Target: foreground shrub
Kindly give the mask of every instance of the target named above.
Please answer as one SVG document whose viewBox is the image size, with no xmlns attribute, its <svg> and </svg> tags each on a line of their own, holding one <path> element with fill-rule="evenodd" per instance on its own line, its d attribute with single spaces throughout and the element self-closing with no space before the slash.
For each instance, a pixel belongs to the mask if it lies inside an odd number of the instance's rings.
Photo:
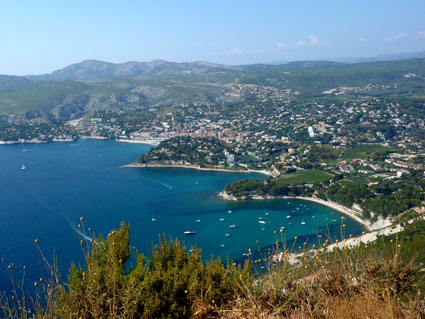
<svg viewBox="0 0 425 319">
<path fill-rule="evenodd" d="M 186 247 L 181 245 L 179 241 L 162 239 L 158 245 L 153 247 L 152 255 L 147 257 L 142 254 L 136 254 L 136 266 L 126 269 L 126 265 L 131 255 L 129 232 L 129 227 L 122 223 L 120 231 L 112 231 L 105 239 L 101 238 L 92 241 L 92 246 L 86 252 L 86 265 L 78 267 L 72 265 L 67 285 L 59 285 L 57 292 L 57 314 L 63 318 L 184 318 L 191 316 L 193 301 L 197 298 L 202 298 L 202 302 L 215 307 L 224 305 L 243 292 L 238 287 L 238 282 L 251 280 L 252 273 L 248 265 L 243 268 L 230 263 L 225 267 L 219 258 L 208 262 L 203 261 L 199 250 L 195 249 L 189 254 Z"/>
</svg>

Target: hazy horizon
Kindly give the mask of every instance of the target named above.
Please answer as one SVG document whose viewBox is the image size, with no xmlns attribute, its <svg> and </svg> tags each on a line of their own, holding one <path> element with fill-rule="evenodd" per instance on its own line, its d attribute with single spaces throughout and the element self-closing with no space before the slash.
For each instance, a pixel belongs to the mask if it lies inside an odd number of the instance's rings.
<svg viewBox="0 0 425 319">
<path fill-rule="evenodd" d="M 401 2 L 393 0 L 387 1 L 379 0 L 372 2 L 362 1 L 347 3 L 334 0 L 325 2 L 309 1 L 298 2 L 282 1 L 271 1 L 264 3 L 243 0 L 210 2 L 184 1 L 159 1 L 154 3 L 130 0 L 120 2 L 110 1 L 98 1 L 85 2 L 77 0 L 72 3 L 66 3 L 49 0 L 42 3 L 25 1 L 4 3 L 0 16 L 0 35 L 3 41 L 0 53 L 0 74 L 23 75 L 48 73 L 88 59 L 119 63 L 130 61 L 149 61 L 161 59 L 176 62 L 204 61 L 231 65 L 303 60 L 316 60 L 353 57 L 357 58 L 372 57 L 385 54 L 425 51 L 425 21 L 423 17 L 425 2 L 412 0 Z"/>
</svg>

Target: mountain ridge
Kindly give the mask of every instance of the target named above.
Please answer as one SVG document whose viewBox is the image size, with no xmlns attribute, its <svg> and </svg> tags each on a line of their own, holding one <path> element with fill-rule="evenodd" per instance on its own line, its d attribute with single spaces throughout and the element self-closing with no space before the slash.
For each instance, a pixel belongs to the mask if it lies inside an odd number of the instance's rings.
<svg viewBox="0 0 425 319">
<path fill-rule="evenodd" d="M 266 99 L 273 96 L 279 99 L 299 96 L 323 98 L 326 91 L 337 92 L 339 87 L 356 87 L 355 90 L 364 90 L 386 95 L 403 94 L 423 94 L 425 85 L 425 59 L 416 59 L 352 64 L 327 61 L 296 61 L 281 65 L 255 64 L 251 65 L 229 66 L 200 61 L 179 63 L 160 60 L 145 62 L 130 61 L 118 64 L 96 60 L 84 60 L 48 74 L 22 77 L 16 76 L 0 75 L 0 116 L 9 121 L 20 119 L 47 118 L 61 122 L 76 118 L 97 110 L 120 110 L 137 109 L 155 106 L 191 105 L 196 104 L 221 105 L 229 103 Z"/>
</svg>

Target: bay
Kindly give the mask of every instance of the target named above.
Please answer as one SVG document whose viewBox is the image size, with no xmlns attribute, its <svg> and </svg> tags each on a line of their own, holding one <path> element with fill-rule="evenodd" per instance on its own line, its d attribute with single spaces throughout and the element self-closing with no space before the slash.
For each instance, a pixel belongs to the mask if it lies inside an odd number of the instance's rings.
<svg viewBox="0 0 425 319">
<path fill-rule="evenodd" d="M 55 258 L 60 271 L 65 278 L 71 262 L 82 263 L 83 255 L 79 242 L 80 235 L 76 226 L 83 215 L 85 228 L 92 227 L 95 232 L 106 234 L 114 228 L 119 228 L 121 220 L 130 223 L 132 245 L 141 252 L 149 253 L 153 244 L 158 243 L 159 237 L 178 238 L 189 247 L 195 245 L 202 249 L 205 259 L 213 255 L 224 259 L 228 257 L 239 262 L 243 262 L 243 255 L 250 248 L 257 249 L 257 239 L 262 247 L 270 247 L 276 240 L 275 232 L 284 227 L 288 245 L 292 245 L 294 236 L 299 236 L 297 245 L 306 241 L 311 244 L 317 240 L 317 235 L 341 238 L 341 214 L 327 207 L 303 200 L 280 200 L 229 202 L 220 199 L 217 195 L 226 185 L 236 180 L 251 178 L 267 178 L 259 174 L 232 173 L 171 168 L 120 168 L 125 164 L 135 162 L 140 155 L 152 147 L 147 145 L 118 143 L 112 140 L 80 140 L 70 143 L 0 145 L 0 258 L 6 258 L 5 266 L 13 263 L 16 276 L 22 276 L 22 266 L 27 265 L 26 280 L 28 285 L 47 274 L 34 241 L 36 237 L 48 261 L 52 263 Z M 357 235 L 364 230 L 362 226 L 349 218 L 346 222 L 346 234 Z M 0 270 L 0 290 L 10 290 L 11 285 L 7 270 Z M 185 236 L 184 231 L 196 231 L 195 235 Z M 19 169 L 24 163 L 26 170 Z"/>
</svg>

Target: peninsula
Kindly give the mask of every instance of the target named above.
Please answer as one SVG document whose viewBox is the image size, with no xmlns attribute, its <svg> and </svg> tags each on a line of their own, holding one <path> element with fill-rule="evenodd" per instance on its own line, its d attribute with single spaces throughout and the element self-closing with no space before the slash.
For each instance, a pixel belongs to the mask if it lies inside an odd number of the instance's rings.
<svg viewBox="0 0 425 319">
<path fill-rule="evenodd" d="M 271 170 L 250 168 L 246 165 L 235 162 L 235 156 L 228 151 L 226 143 L 214 138 L 193 138 L 189 136 L 178 136 L 159 143 L 158 147 L 152 149 L 147 153 L 141 156 L 136 163 L 123 166 L 124 167 L 164 167 L 181 168 L 201 170 L 248 173 L 258 173 L 270 176 L 275 176 L 278 172 Z"/>
</svg>

